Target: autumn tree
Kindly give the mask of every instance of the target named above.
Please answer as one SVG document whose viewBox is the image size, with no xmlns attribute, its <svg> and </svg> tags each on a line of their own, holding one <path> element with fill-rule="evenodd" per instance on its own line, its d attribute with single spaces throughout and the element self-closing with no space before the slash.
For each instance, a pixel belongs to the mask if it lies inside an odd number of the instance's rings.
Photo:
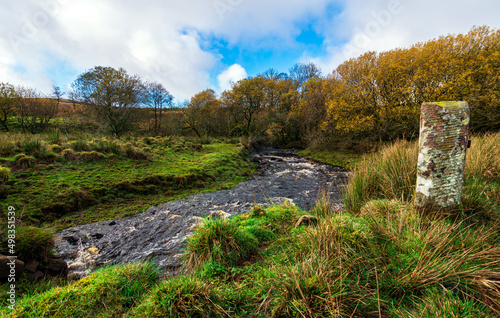
<svg viewBox="0 0 500 318">
<path fill-rule="evenodd" d="M 300 126 L 301 137 L 309 144 L 312 144 L 320 140 L 319 139 L 321 128 L 321 123 L 326 119 L 326 101 L 324 89 L 325 83 L 327 80 L 320 78 L 312 78 L 303 84 L 303 90 L 300 98 L 295 104 L 294 102 L 292 108 L 289 114 L 289 120 L 294 119 Z"/>
<path fill-rule="evenodd" d="M 9 118 L 14 114 L 14 108 L 16 104 L 17 100 L 17 96 L 16 91 L 14 86 L 8 83 L 0 83 L 0 124 L 5 132 L 9 132 L 8 122 Z"/>
<path fill-rule="evenodd" d="M 199 138 L 203 135 L 215 135 L 219 127 L 217 127 L 218 117 L 220 114 L 220 102 L 216 96 L 215 91 L 211 89 L 207 89 L 193 96 L 185 108 L 183 108 L 184 120 L 185 126 L 187 131 L 193 131 Z"/>
<path fill-rule="evenodd" d="M 448 100 L 467 100 L 471 109 L 471 130 L 477 132 L 500 130 L 500 31 L 484 27 L 475 27 L 468 34 L 443 36 L 424 43 L 419 43 L 405 49 L 397 49 L 381 53 L 370 52 L 345 62 L 337 67 L 327 85 L 327 118 L 321 125 L 328 130 L 330 135 L 381 141 L 417 137 L 420 107 L 423 102 Z"/>
<path fill-rule="evenodd" d="M 265 87 L 266 79 L 260 75 L 256 77 L 241 80 L 234 84 L 231 90 L 223 93 L 222 98 L 222 102 L 227 109 L 232 113 L 235 124 L 242 129 L 243 133 L 250 135 L 255 129 L 253 125 L 256 115 L 263 111 L 266 105 L 266 94 Z"/>
<path fill-rule="evenodd" d="M 72 84 L 73 88 L 81 102 L 86 103 L 97 119 L 113 134 L 117 136 L 130 129 L 137 115 L 136 109 L 142 100 L 144 88 L 138 76 L 131 76 L 122 68 L 116 70 L 115 68 L 98 66 L 80 75 Z"/>
<path fill-rule="evenodd" d="M 266 108 L 268 121 L 267 133 L 274 143 L 281 144 L 287 144 L 298 139 L 299 137 L 298 125 L 294 118 L 290 117 L 289 114 L 292 108 L 299 100 L 299 95 L 296 84 L 292 79 L 277 76 L 279 77 L 267 79 L 265 83 Z"/>
<path fill-rule="evenodd" d="M 157 134 L 160 130 L 162 115 L 164 107 L 171 107 L 172 103 L 173 97 L 163 85 L 159 83 L 153 82 L 146 82 L 144 86 L 145 86 L 144 95 L 144 103 L 150 107 L 154 110 L 154 130 Z"/>
</svg>

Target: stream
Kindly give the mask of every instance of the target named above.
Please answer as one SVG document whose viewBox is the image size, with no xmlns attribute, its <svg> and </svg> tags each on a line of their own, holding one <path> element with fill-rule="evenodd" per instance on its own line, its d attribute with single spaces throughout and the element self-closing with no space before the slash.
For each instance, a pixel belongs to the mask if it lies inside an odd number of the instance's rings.
<svg viewBox="0 0 500 318">
<path fill-rule="evenodd" d="M 56 252 L 69 264 L 69 278 L 77 279 L 85 276 L 94 268 L 112 264 L 121 264 L 151 259 L 157 263 L 165 275 L 173 274 L 181 265 L 180 254 L 187 236 L 202 217 L 215 213 L 226 216 L 248 213 L 254 205 L 266 206 L 287 201 L 299 206 L 307 211 L 313 207 L 320 191 L 326 190 L 333 206 L 341 209 L 341 188 L 346 184 L 349 172 L 342 168 L 319 163 L 294 155 L 294 150 L 282 150 L 266 148 L 250 156 L 251 160 L 257 163 L 260 168 L 253 176 L 231 189 L 201 194 L 151 207 L 139 214 L 133 216 L 84 225 L 66 229 L 56 235 Z"/>
</svg>

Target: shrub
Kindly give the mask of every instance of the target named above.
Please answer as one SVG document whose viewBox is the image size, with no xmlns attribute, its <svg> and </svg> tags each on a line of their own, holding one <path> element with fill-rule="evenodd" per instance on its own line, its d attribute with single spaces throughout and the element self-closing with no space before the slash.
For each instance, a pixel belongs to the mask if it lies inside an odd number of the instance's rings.
<svg viewBox="0 0 500 318">
<path fill-rule="evenodd" d="M 246 231 L 238 227 L 238 224 L 228 219 L 212 218 L 205 221 L 196 228 L 187 242 L 186 252 L 184 256 L 187 261 L 187 270 L 194 270 L 203 263 L 207 261 L 213 261 L 225 266 L 234 266 L 240 263 L 256 252 L 258 242 L 256 238 Z"/>
<path fill-rule="evenodd" d="M 92 151 L 88 152 L 83 152 L 79 153 L 79 157 L 84 160 L 89 161 L 97 161 L 105 157 L 102 153 L 95 151 Z"/>
<path fill-rule="evenodd" d="M 69 148 L 68 149 L 64 149 L 61 154 L 63 158 L 67 160 L 68 161 L 72 161 L 78 159 L 78 156 L 73 149 Z"/>
<path fill-rule="evenodd" d="M 0 185 L 5 183 L 9 180 L 10 176 L 10 169 L 5 167 L 0 166 Z"/>
<path fill-rule="evenodd" d="M 15 165 L 21 168 L 27 168 L 34 167 L 36 164 L 36 160 L 35 158 L 31 156 L 27 156 L 26 154 L 22 153 L 20 154 L 19 154 L 14 157 Z"/>
<path fill-rule="evenodd" d="M 500 133 L 489 134 L 476 138 L 472 137 L 471 147 L 466 154 L 467 160 L 466 158 L 465 177 L 468 179 L 481 179 L 493 181 L 500 181 Z"/>
<path fill-rule="evenodd" d="M 24 227 L 16 227 L 16 241 L 15 250 L 19 259 L 25 262 L 34 259 L 41 261 L 51 255 L 54 244 L 52 233 L 45 229 L 38 228 L 31 226 Z M 4 238 L 1 246 L 2 254 L 7 255 L 8 247 L 8 240 Z"/>
<path fill-rule="evenodd" d="M 73 150 L 78 152 L 82 151 L 86 151 L 90 150 L 90 147 L 87 141 L 82 139 L 78 139 L 73 141 L 68 144 Z"/>
<path fill-rule="evenodd" d="M 144 137 L 142 140 L 142 142 L 146 145 L 153 145 L 151 144 L 155 143 L 155 139 L 152 137 Z"/>
<path fill-rule="evenodd" d="M 416 180 L 417 163 L 418 147 L 416 143 L 411 143 L 404 141 L 399 141 L 374 154 L 370 155 L 361 162 L 357 164 L 354 172 L 351 176 L 349 182 L 344 198 L 345 208 L 352 213 L 357 213 L 364 203 L 372 199 L 402 199 L 406 201 L 411 201 L 414 195 Z"/>
<path fill-rule="evenodd" d="M 53 163 L 57 162 L 61 160 L 62 156 L 53 152 L 44 152 L 39 158 L 46 161 L 46 162 Z"/>
<path fill-rule="evenodd" d="M 9 141 L 5 141 L 4 143 L 3 139 L 0 144 L 0 156 L 3 156 L 8 157 L 14 154 L 18 151 L 20 150 L 18 146 L 15 145 L 15 143 Z"/>
<path fill-rule="evenodd" d="M 23 152 L 29 155 L 34 155 L 42 153 L 45 149 L 45 146 L 41 141 L 37 140 L 33 140 L 27 139 L 29 140 L 25 140 L 21 141 L 21 148 Z"/>
<path fill-rule="evenodd" d="M 49 133 L 47 139 L 50 144 L 59 144 L 61 141 L 60 131 L 57 129 L 56 129 Z"/>
<path fill-rule="evenodd" d="M 143 152 L 134 146 L 130 143 L 126 143 L 123 147 L 123 153 L 127 158 L 139 160 L 144 160 L 148 159 L 148 156 Z"/>
<path fill-rule="evenodd" d="M 56 153 L 60 153 L 64 150 L 63 149 L 60 145 L 54 144 L 49 147 L 48 151 Z"/>
</svg>

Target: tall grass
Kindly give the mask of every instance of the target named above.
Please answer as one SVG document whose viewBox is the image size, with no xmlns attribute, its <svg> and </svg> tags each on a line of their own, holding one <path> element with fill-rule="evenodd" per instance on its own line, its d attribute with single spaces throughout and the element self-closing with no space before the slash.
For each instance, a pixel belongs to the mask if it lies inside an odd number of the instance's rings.
<svg viewBox="0 0 500 318">
<path fill-rule="evenodd" d="M 347 212 L 358 213 L 364 204 L 373 199 L 401 200 L 408 202 L 413 201 L 416 184 L 416 179 L 418 148 L 417 144 L 404 141 L 399 141 L 382 149 L 378 153 L 369 155 L 357 165 L 345 192 L 344 201 Z M 475 210 L 482 205 L 486 207 L 489 203 L 485 201 L 485 196 L 474 190 L 470 191 L 470 187 L 479 187 L 478 183 L 493 182 L 500 182 L 500 133 L 490 134 L 473 138 L 472 147 L 468 150 L 465 169 L 464 210 Z M 487 185 L 485 192 L 492 191 L 494 196 L 496 191 Z"/>
<path fill-rule="evenodd" d="M 369 155 L 356 166 L 355 171 L 351 177 L 344 197 L 344 201 L 346 209 L 351 212 L 358 211 L 365 203 L 371 199 L 400 199 L 408 201 L 413 198 L 416 179 L 418 148 L 416 144 L 405 141 L 399 141 L 384 148 L 378 153 Z"/>
<path fill-rule="evenodd" d="M 492 181 L 500 181 L 500 133 L 492 134 L 491 133 L 476 138 L 472 138 L 471 147 L 467 153 L 467 157 L 465 171 L 465 177 L 468 179 L 475 179 L 477 180 L 482 179 Z"/>
</svg>

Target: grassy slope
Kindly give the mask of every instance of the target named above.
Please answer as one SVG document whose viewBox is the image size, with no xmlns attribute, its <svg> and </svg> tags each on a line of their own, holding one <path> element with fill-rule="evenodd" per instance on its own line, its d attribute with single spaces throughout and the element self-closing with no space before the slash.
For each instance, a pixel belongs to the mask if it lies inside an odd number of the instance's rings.
<svg viewBox="0 0 500 318">
<path fill-rule="evenodd" d="M 299 152 L 297 154 L 303 157 L 315 160 L 317 161 L 335 166 L 343 167 L 347 169 L 353 169 L 357 163 L 361 160 L 362 155 L 352 152 L 333 151 L 325 150 L 314 148 L 309 148 Z"/>
<path fill-rule="evenodd" d="M 62 153 L 72 147 L 76 156 L 74 159 L 63 159 L 58 153 L 50 155 L 53 145 L 40 141 L 39 149 L 25 149 L 29 141 L 19 141 L 19 147 L 9 156 L 4 156 L 4 164 L 11 167 L 10 181 L 3 187 L 9 196 L 1 203 L 3 209 L 12 204 L 19 211 L 23 211 L 23 220 L 29 223 L 49 223 L 61 227 L 125 216 L 139 212 L 149 206 L 189 195 L 195 192 L 210 191 L 229 187 L 244 179 L 252 173 L 252 168 L 241 155 L 241 148 L 235 144 L 217 143 L 202 144 L 181 139 L 175 140 L 167 138 L 134 139 L 128 142 L 102 139 L 60 142 L 58 151 Z M 37 163 L 32 167 L 21 167 L 14 160 L 15 152 L 31 152 Z M 96 159 L 84 159 L 85 153 L 98 150 L 101 157 Z M 52 155 L 56 156 L 55 160 L 49 161 Z"/>
<path fill-rule="evenodd" d="M 293 228 L 295 221 L 305 212 L 293 206 L 287 205 L 266 209 L 254 208 L 251 213 L 226 220 L 207 220 L 198 226 L 189 241 L 185 256 L 188 274 L 162 281 L 158 280 L 148 264 L 104 269 L 77 283 L 18 299 L 20 308 L 14 313 L 5 308 L 0 314 L 11 317 L 84 317 L 89 310 L 94 316 L 159 317 L 358 317 L 497 317 L 500 312 L 500 240 L 497 234 L 500 227 L 500 134 L 478 140 L 469 153 L 464 204 L 449 215 L 424 215 L 412 209 L 411 195 L 405 195 L 414 165 L 412 144 L 399 143 L 363 160 L 353 174 L 346 196 L 349 212 L 327 210 L 324 200 L 319 200 L 316 208 L 310 212 L 319 218 L 317 226 Z M 134 285 L 132 278 L 142 283 Z M 124 275 L 132 279 L 121 280 Z"/>
</svg>

